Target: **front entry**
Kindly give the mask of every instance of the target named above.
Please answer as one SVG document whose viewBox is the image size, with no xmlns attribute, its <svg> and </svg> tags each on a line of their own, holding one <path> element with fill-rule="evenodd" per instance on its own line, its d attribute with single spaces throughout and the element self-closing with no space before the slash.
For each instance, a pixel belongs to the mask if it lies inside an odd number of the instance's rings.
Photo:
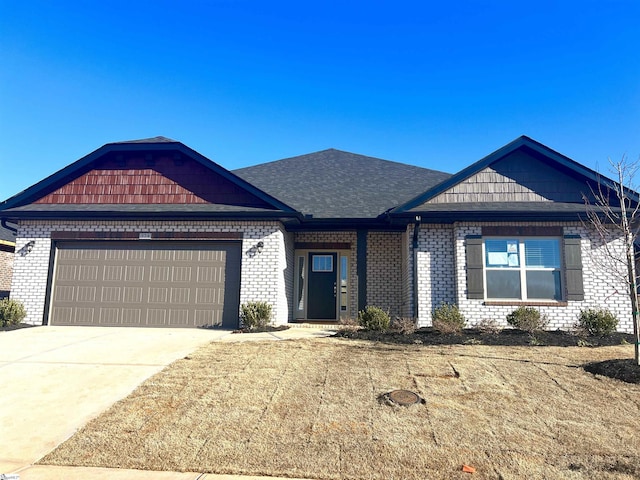
<svg viewBox="0 0 640 480">
<path fill-rule="evenodd" d="M 350 272 L 349 250 L 330 250 L 300 249 L 295 252 L 295 266 L 296 275 L 294 289 L 295 293 L 294 306 L 294 319 L 300 321 L 304 320 L 323 321 L 337 321 L 342 317 L 349 316 Z"/>
<path fill-rule="evenodd" d="M 313 320 L 335 320 L 337 308 L 337 253 L 309 252 L 308 257 L 309 272 L 308 273 L 308 297 L 307 318 Z"/>
</svg>

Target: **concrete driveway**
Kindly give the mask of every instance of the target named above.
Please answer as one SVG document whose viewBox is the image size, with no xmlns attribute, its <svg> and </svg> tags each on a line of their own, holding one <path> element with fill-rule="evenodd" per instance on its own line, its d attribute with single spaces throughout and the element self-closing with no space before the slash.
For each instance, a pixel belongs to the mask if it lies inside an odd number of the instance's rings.
<svg viewBox="0 0 640 480">
<path fill-rule="evenodd" d="M 116 401 L 126 396 L 147 378 L 202 345 L 229 335 L 229 331 L 194 329 L 157 329 L 98 327 L 65 327 L 45 326 L 0 332 L 0 433 L 0 474 L 18 471 L 35 462 Z"/>
<path fill-rule="evenodd" d="M 158 472 L 105 468 L 65 467 L 32 465 L 38 460 L 115 402 L 125 397 L 146 379 L 177 359 L 182 358 L 200 346 L 212 341 L 232 342 L 262 340 L 283 340 L 301 338 L 323 337 L 333 334 L 333 329 L 296 327 L 281 331 L 233 335 L 230 331 L 196 329 L 128 328 L 106 327 L 67 327 L 45 326 L 0 332 L 0 389 L 0 475 L 18 472 L 21 480 L 83 480 L 87 478 L 117 480 L 205 480 L 258 480 L 253 476 L 215 475 L 192 472 Z"/>
</svg>

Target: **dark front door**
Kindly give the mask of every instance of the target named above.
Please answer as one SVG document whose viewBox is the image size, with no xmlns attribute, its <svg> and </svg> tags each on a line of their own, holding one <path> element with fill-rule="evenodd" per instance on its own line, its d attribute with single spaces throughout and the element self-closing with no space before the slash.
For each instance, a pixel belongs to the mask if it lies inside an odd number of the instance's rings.
<svg viewBox="0 0 640 480">
<path fill-rule="evenodd" d="M 337 292 L 337 253 L 310 252 L 308 255 L 309 262 L 308 283 L 308 299 L 307 318 L 318 320 L 336 320 L 337 302 L 336 304 Z"/>
</svg>

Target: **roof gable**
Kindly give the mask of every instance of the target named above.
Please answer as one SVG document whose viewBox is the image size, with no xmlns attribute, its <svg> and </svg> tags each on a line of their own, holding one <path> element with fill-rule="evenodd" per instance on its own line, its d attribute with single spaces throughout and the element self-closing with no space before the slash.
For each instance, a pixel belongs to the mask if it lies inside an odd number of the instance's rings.
<svg viewBox="0 0 640 480">
<path fill-rule="evenodd" d="M 429 199 L 424 203 L 446 203 L 472 201 L 477 202 L 546 202 L 550 201 L 563 202 L 583 202 L 583 194 L 589 194 L 589 187 L 587 183 L 559 170 L 537 158 L 525 150 L 520 149 L 510 153 L 476 173 L 461 181 L 447 190 Z"/>
<path fill-rule="evenodd" d="M 607 188 L 615 186 L 613 181 L 584 166 L 525 136 L 521 136 L 509 144 L 459 172 L 440 184 L 394 209 L 391 214 L 437 210 L 436 204 L 449 204 L 453 212 L 468 204 L 469 210 L 477 211 L 481 204 L 490 209 L 506 204 L 521 203 L 528 206 L 519 210 L 549 209 L 551 201 L 555 204 L 578 204 L 584 209 L 584 195 L 592 198 L 592 189 L 597 189 L 599 184 Z M 539 202 L 547 202 L 546 206 L 535 207 Z M 566 211 L 566 205 L 560 208 Z"/>
<path fill-rule="evenodd" d="M 281 199 L 301 212 L 314 218 L 328 218 L 341 219 L 349 218 L 374 219 L 388 210 L 406 201 L 416 195 L 448 178 L 451 174 L 334 149 L 322 151 L 235 170 L 234 173 L 276 197 Z"/>
<path fill-rule="evenodd" d="M 104 146 L 61 170 L 1 204 L 1 210 L 31 205 L 51 205 L 158 204 L 212 204 L 256 209 L 275 210 L 292 213 L 293 209 L 179 142 L 161 136 L 150 139 L 113 143 Z"/>
</svg>

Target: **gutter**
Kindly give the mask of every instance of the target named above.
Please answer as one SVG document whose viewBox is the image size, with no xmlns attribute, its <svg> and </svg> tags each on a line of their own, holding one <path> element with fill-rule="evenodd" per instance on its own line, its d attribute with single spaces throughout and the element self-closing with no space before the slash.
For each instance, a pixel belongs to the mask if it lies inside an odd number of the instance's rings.
<svg viewBox="0 0 640 480">
<path fill-rule="evenodd" d="M 12 232 L 17 235 L 17 228 L 12 227 L 7 224 L 7 220 L 6 218 L 2 218 L 1 220 L 0 218 L 0 225 L 4 228 Z"/>
<path fill-rule="evenodd" d="M 154 220 L 160 218 L 164 220 L 246 220 L 257 220 L 289 219 L 300 222 L 301 218 L 300 214 L 279 211 L 259 212 L 197 212 L 192 211 L 174 212 L 153 211 L 149 212 L 131 211 L 82 211 L 76 210 L 74 211 L 19 211 L 11 212 L 10 219 L 51 220 L 85 220 L 92 219 L 115 220 L 149 219 Z M 14 228 L 6 226 L 10 231 L 18 232 Z M 5 226 L 6 219 L 2 219 L 2 225 Z"/>
</svg>

